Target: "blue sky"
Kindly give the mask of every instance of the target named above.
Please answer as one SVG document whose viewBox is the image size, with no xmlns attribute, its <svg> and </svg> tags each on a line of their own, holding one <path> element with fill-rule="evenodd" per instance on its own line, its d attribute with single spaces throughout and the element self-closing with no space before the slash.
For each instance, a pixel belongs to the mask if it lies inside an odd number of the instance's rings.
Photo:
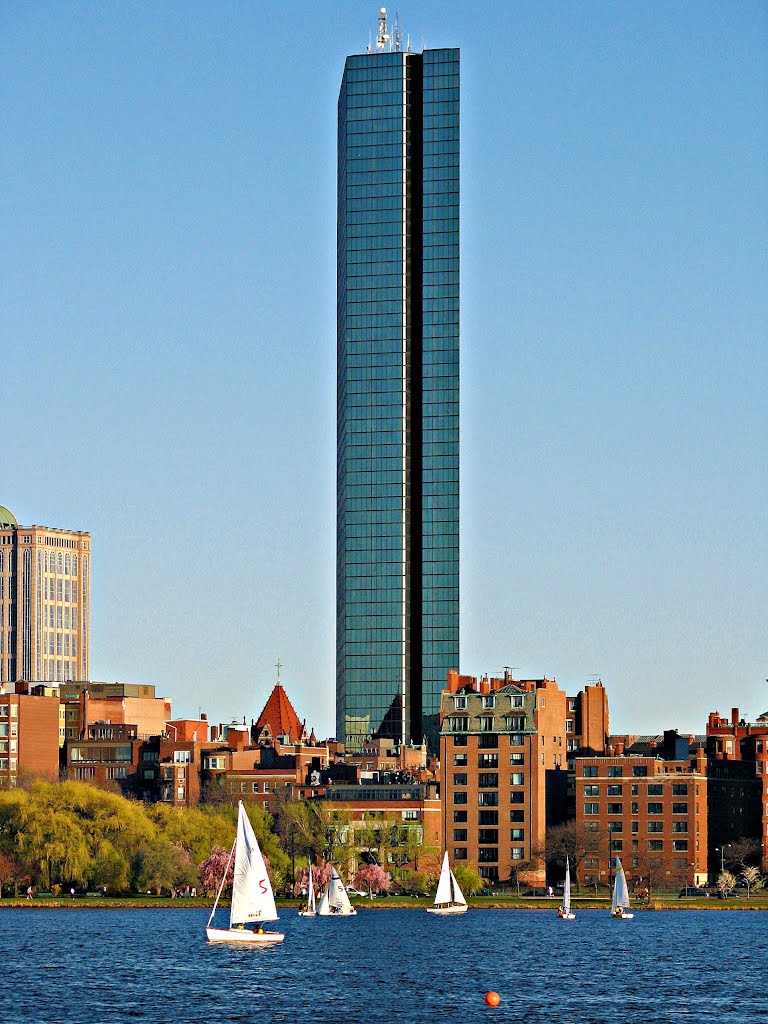
<svg viewBox="0 0 768 1024">
<path fill-rule="evenodd" d="M 89 530 L 93 536 L 92 678 L 155 683 L 181 716 L 207 710 L 213 720 L 257 716 L 274 682 L 276 660 L 298 713 L 324 735 L 334 729 L 335 475 L 335 106 L 345 54 L 363 51 L 378 14 L 374 3 L 141 3 L 17 4 L 0 1 L 0 224 L 0 321 L 4 391 L 1 500 L 22 522 Z M 703 730 L 707 711 L 738 705 L 751 718 L 768 708 L 766 508 L 768 133 L 768 13 L 764 3 L 446 3 L 405 4 L 399 17 L 415 48 L 457 44 L 462 49 L 462 671 L 554 676 L 571 693 L 598 674 L 608 688 L 614 731 Z"/>
</svg>

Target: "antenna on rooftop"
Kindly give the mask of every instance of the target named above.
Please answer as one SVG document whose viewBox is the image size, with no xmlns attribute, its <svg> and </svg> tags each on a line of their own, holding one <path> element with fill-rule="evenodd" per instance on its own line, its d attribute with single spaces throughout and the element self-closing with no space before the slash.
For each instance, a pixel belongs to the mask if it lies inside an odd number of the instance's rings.
<svg viewBox="0 0 768 1024">
<path fill-rule="evenodd" d="M 396 10 L 395 24 L 394 41 L 394 46 L 395 52 L 400 52 L 401 49 L 402 35 L 399 28 L 399 14 Z"/>
<path fill-rule="evenodd" d="M 376 47 L 377 51 L 384 51 L 386 48 L 386 43 L 391 40 L 387 30 L 387 25 L 386 8 L 382 7 L 379 14 L 378 23 L 379 26 Z"/>
</svg>

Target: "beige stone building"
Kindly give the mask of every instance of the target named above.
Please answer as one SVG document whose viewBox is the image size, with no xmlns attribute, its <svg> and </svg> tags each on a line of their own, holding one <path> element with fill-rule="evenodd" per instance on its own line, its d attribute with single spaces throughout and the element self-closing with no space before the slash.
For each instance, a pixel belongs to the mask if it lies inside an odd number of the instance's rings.
<svg viewBox="0 0 768 1024">
<path fill-rule="evenodd" d="M 40 526 L 22 526 L 6 508 L 0 506 L 0 682 L 30 681 L 53 682 L 89 678 L 90 644 L 90 534 L 79 531 L 75 532 Z"/>
</svg>

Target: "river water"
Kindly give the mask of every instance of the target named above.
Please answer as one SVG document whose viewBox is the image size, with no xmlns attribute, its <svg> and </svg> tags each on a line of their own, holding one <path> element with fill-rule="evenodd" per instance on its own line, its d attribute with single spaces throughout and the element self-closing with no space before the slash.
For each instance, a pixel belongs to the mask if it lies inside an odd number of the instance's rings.
<svg viewBox="0 0 768 1024">
<path fill-rule="evenodd" d="M 553 911 L 473 910 L 458 918 L 437 918 L 421 910 L 361 910 L 355 918 L 311 920 L 298 917 L 295 909 L 280 911 L 285 944 L 266 950 L 208 945 L 205 940 L 206 910 L 10 910 L 0 912 L 4 937 L 0 1014 L 3 1024 L 136 1024 L 226 1024 L 255 1021 L 273 1024 L 424 1024 L 428 1022 L 523 1021 L 527 1024 L 655 1024 L 712 1021 L 721 1024 L 740 1024 L 768 1018 L 768 913 L 742 911 L 640 911 L 631 922 L 612 921 L 607 911 L 581 911 L 574 922 L 560 922 Z M 502 999 L 496 1010 L 484 1006 L 484 993 L 496 990 Z"/>
</svg>

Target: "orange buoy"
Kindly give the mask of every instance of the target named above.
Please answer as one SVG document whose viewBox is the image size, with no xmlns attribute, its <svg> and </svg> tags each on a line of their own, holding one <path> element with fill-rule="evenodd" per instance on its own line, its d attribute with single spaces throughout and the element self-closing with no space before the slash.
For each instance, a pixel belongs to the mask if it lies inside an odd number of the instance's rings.
<svg viewBox="0 0 768 1024">
<path fill-rule="evenodd" d="M 498 1007 L 500 1003 L 500 997 L 498 993 L 494 991 L 491 991 L 486 993 L 484 1000 L 485 1004 L 492 1007 Z"/>
</svg>

